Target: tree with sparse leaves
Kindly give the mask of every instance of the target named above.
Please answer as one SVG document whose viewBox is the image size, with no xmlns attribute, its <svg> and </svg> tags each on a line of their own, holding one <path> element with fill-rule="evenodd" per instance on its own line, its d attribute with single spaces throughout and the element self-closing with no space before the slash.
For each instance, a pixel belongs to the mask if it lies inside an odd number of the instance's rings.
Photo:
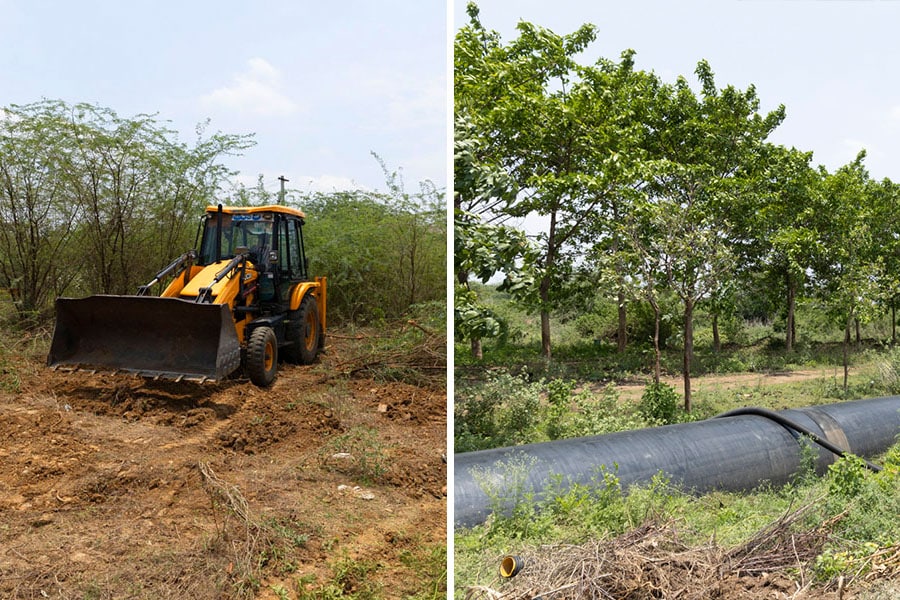
<svg viewBox="0 0 900 600">
<path fill-rule="evenodd" d="M 216 133 L 206 137 L 201 128 L 193 145 L 179 141 L 176 134 L 150 114 L 124 118 L 110 109 L 83 103 L 70 105 L 62 101 L 48 100 L 26 105 L 2 108 L 0 125 L 0 273 L 8 286 L 17 289 L 16 306 L 22 316 L 45 310 L 56 294 L 131 293 L 162 266 L 192 244 L 197 220 L 206 204 L 216 197 L 231 172 L 219 162 L 224 156 L 242 151 L 252 144 L 249 137 Z"/>
</svg>

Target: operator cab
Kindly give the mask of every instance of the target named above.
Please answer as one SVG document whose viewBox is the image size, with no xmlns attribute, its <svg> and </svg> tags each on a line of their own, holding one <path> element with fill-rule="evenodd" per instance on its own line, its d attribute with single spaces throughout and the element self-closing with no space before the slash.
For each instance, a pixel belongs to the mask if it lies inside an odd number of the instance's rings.
<svg viewBox="0 0 900 600">
<path fill-rule="evenodd" d="M 259 273 L 260 300 L 264 302 L 280 302 L 287 297 L 288 290 L 295 283 L 308 280 L 308 265 L 305 253 L 302 229 L 305 215 L 298 210 L 280 206 L 247 208 L 223 208 L 221 213 L 214 207 L 208 208 L 201 225 L 202 234 L 197 265 L 204 266 L 232 259 L 241 248 L 248 249 L 248 267 Z"/>
<path fill-rule="evenodd" d="M 232 215 L 223 213 L 221 236 L 218 232 L 218 218 L 208 215 L 205 221 L 198 264 L 202 266 L 233 258 L 237 250 L 242 247 L 249 249 L 249 260 L 257 270 L 265 270 L 271 258 L 277 259 L 276 255 L 271 256 L 273 236 L 274 220 L 272 214 L 262 215 Z"/>
</svg>

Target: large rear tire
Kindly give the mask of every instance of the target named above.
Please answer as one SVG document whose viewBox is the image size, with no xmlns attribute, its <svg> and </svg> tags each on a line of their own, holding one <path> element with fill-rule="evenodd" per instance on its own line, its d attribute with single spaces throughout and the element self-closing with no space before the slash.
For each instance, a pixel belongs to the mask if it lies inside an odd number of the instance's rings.
<svg viewBox="0 0 900 600">
<path fill-rule="evenodd" d="M 286 338 L 289 344 L 284 347 L 284 356 L 288 362 L 305 365 L 311 364 L 316 358 L 320 349 L 320 342 L 323 337 L 319 320 L 316 299 L 309 293 L 304 296 L 297 310 L 290 311 L 288 318 L 289 322 L 286 331 Z"/>
<path fill-rule="evenodd" d="M 252 383 L 261 387 L 268 387 L 273 383 L 277 375 L 278 347 L 276 335 L 270 327 L 255 327 L 251 333 L 246 353 L 246 369 Z"/>
</svg>

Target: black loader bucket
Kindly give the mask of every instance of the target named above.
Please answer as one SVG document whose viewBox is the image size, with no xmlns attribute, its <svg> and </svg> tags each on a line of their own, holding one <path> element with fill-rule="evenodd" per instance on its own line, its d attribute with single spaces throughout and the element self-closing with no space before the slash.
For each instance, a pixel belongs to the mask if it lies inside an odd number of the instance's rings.
<svg viewBox="0 0 900 600">
<path fill-rule="evenodd" d="M 80 299 L 59 298 L 56 302 L 56 324 L 47 363 L 52 366 L 132 372 L 147 377 L 199 381 L 223 379 L 240 366 L 240 346 L 229 307 L 221 304 L 201 304 L 176 298 L 160 297 L 96 295 Z"/>
</svg>

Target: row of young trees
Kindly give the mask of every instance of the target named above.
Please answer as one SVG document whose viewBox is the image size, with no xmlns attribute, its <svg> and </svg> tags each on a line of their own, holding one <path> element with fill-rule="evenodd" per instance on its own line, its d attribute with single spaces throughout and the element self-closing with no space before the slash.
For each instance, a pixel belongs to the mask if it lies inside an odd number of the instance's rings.
<svg viewBox="0 0 900 600">
<path fill-rule="evenodd" d="M 260 186 L 249 188 L 229 183 L 235 174 L 222 161 L 253 146 L 252 136 L 215 133 L 209 136 L 201 125 L 192 144 L 179 141 L 177 133 L 151 115 L 123 118 L 109 108 L 47 100 L 28 105 L 0 108 L 0 290 L 11 292 L 19 321 L 40 323 L 58 295 L 131 294 L 176 256 L 194 245 L 200 217 L 209 203 L 271 203 L 277 200 Z M 441 191 L 427 182 L 415 193 L 407 193 L 398 174 L 386 171 L 388 191 L 321 194 L 289 193 L 288 199 L 308 213 L 307 244 L 313 272 L 330 276 L 329 318 L 333 322 L 361 321 L 398 316 L 412 304 L 446 298 L 446 223 Z"/>
<path fill-rule="evenodd" d="M 895 213 L 900 190 L 890 180 L 872 181 L 863 165 L 865 154 L 833 172 L 812 165 L 812 153 L 770 144 L 766 139 L 785 117 L 784 106 L 762 113 L 755 88 L 717 87 L 711 66 L 702 60 L 696 67 L 697 90 L 682 76 L 669 84 L 652 72 L 635 69 L 632 51 L 585 66 L 576 59 L 595 38 L 594 26 L 586 25 L 569 35 L 559 35 L 526 22 L 518 23 L 518 38 L 508 43 L 481 24 L 475 4 L 468 5 L 469 23 L 458 32 L 455 42 L 455 218 L 457 289 L 457 335 L 470 339 L 477 354 L 480 338 L 492 334 L 492 317 L 466 283 L 474 276 L 486 281 L 502 271 L 504 289 L 541 314 L 542 356 L 551 359 L 550 313 L 579 289 L 575 282 L 588 280 L 619 305 L 618 344 L 625 349 L 628 303 L 648 302 L 659 325 L 661 296 L 675 294 L 682 308 L 685 407 L 690 411 L 694 313 L 701 303 L 711 315 L 718 344 L 717 317 L 734 308 L 736 290 L 753 289 L 787 311 L 786 345 L 790 352 L 796 335 L 795 308 L 798 297 L 815 298 L 849 336 L 852 324 L 872 317 L 884 306 L 893 306 L 900 269 L 900 224 Z M 547 226 L 534 240 L 527 240 L 504 221 L 537 214 Z M 659 341 L 656 335 L 654 378 L 659 379 Z"/>
</svg>

